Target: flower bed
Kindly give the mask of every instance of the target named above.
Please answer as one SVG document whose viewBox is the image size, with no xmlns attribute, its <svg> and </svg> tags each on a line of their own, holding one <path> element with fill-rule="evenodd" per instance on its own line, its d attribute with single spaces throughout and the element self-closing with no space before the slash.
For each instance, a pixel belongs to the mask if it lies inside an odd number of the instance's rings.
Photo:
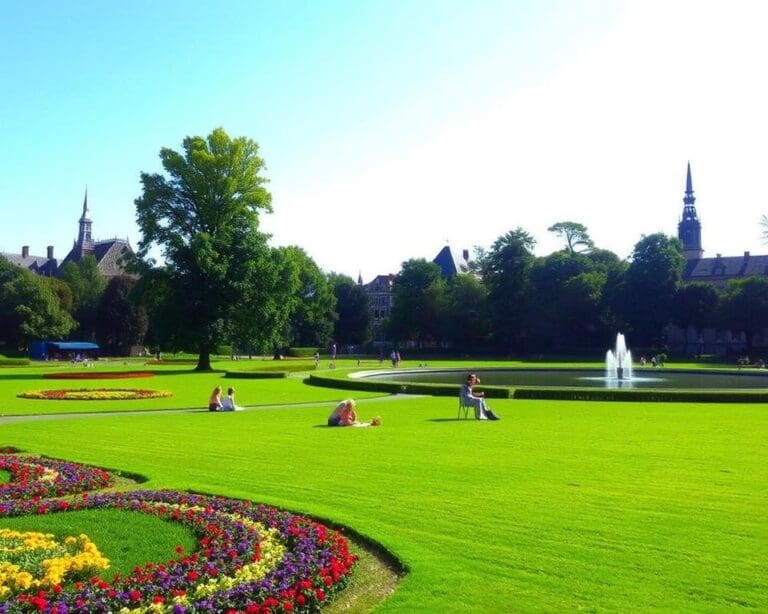
<svg viewBox="0 0 768 614">
<path fill-rule="evenodd" d="M 84 579 L 109 567 L 109 562 L 99 551 L 87 535 L 68 536 L 62 541 L 58 541 L 53 535 L 36 532 L 21 532 L 10 529 L 0 529 L 0 600 L 6 600 L 13 594 L 18 594 L 24 591 L 42 588 L 51 589 L 67 580 Z"/>
<path fill-rule="evenodd" d="M 90 370 L 91 371 L 43 373 L 43 379 L 50 379 L 80 380 L 91 379 L 120 379 L 143 378 L 155 377 L 154 373 L 146 371 L 127 371 L 121 372 L 117 371 L 104 371 L 102 372 Z"/>
<path fill-rule="evenodd" d="M 0 501 L 18 499 L 53 497 L 79 493 L 106 487 L 113 483 L 113 478 L 110 473 L 102 469 L 59 460 L 3 454 L 0 458 L 0 469 L 8 471 L 11 475 L 10 482 L 0 484 Z"/>
<path fill-rule="evenodd" d="M 131 389 L 109 388 L 111 389 L 68 389 L 28 391 L 16 395 L 21 398 L 51 400 L 123 400 L 146 399 L 172 396 L 172 392 L 163 390 Z"/>
<path fill-rule="evenodd" d="M 179 546 L 167 561 L 159 563 L 149 562 L 125 577 L 117 575 L 111 581 L 95 576 L 85 583 L 78 582 L 69 587 L 56 585 L 50 589 L 12 595 L 0 605 L 0 612 L 90 612 L 94 611 L 167 612 L 182 614 L 189 612 L 228 612 L 239 613 L 316 612 L 328 597 L 345 586 L 357 557 L 349 553 L 346 540 L 340 534 L 308 518 L 252 502 L 169 491 L 135 491 L 81 496 L 72 501 L 19 499 L 0 503 L 0 516 L 53 513 L 84 509 L 118 509 L 150 514 L 189 526 L 198 535 L 199 550 L 187 554 Z"/>
</svg>

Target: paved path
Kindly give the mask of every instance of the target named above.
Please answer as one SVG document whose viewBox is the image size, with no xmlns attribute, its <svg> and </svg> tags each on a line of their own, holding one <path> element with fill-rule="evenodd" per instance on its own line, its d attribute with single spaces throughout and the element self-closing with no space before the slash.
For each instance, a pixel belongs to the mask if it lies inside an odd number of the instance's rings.
<svg viewBox="0 0 768 614">
<path fill-rule="evenodd" d="M 135 415 L 189 413 L 208 413 L 207 409 L 199 407 L 191 408 L 162 409 L 154 410 L 89 412 L 48 414 L 0 415 L 0 424 L 8 424 L 28 421 L 43 420 L 90 418 Z M 263 409 L 287 409 L 305 407 L 314 407 L 320 405 L 332 405 L 334 401 L 311 401 L 313 402 L 273 404 L 242 406 L 242 411 L 249 411 Z M 363 400 L 366 404 L 370 401 L 375 402 L 388 401 L 405 398 L 413 398 L 420 395 L 393 394 L 377 397 L 367 398 Z"/>
</svg>

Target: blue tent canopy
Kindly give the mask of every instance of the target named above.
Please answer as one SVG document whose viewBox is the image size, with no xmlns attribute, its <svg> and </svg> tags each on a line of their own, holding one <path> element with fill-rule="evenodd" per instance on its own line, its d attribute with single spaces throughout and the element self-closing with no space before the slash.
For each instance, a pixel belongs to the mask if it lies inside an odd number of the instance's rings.
<svg viewBox="0 0 768 614">
<path fill-rule="evenodd" d="M 75 341 L 37 341 L 29 343 L 29 355 L 31 359 L 43 360 L 49 357 L 53 354 L 64 354 L 72 352 L 87 352 L 92 353 L 100 350 L 100 346 L 96 343 Z"/>
<path fill-rule="evenodd" d="M 48 346 L 61 351 L 95 351 L 100 349 L 99 345 L 91 342 L 59 341 L 54 342 L 50 341 L 47 342 Z"/>
</svg>

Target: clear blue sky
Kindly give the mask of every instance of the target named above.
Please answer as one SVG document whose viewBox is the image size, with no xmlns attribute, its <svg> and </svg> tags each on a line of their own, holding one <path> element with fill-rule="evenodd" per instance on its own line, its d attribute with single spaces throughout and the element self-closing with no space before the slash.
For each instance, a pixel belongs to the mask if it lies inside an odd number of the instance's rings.
<svg viewBox="0 0 768 614">
<path fill-rule="evenodd" d="M 0 2 L 0 119 L 4 139 L 0 152 L 0 251 L 19 253 L 23 244 L 39 255 L 51 243 L 61 259 L 72 245 L 86 184 L 96 238 L 119 236 L 138 242 L 133 201 L 139 194 L 139 173 L 161 171 L 157 154 L 162 146 L 178 148 L 186 135 L 206 135 L 215 127 L 258 140 L 267 163 L 275 213 L 262 219 L 276 245 L 300 244 L 323 268 L 369 279 L 379 273 L 395 272 L 410 257 L 432 258 L 447 241 L 458 249 L 484 245 L 519 225 L 537 237 L 539 254 L 559 247 L 545 228 L 566 218 L 586 224 L 597 244 L 626 257 L 643 232 L 674 233 L 682 205 L 685 165 L 691 159 L 707 255 L 761 251 L 758 217 L 768 209 L 760 184 L 766 168 L 766 95 L 760 84 L 766 50 L 762 2 L 733 2 L 724 13 L 714 2 L 431 1 L 206 2 L 150 1 Z"/>
</svg>

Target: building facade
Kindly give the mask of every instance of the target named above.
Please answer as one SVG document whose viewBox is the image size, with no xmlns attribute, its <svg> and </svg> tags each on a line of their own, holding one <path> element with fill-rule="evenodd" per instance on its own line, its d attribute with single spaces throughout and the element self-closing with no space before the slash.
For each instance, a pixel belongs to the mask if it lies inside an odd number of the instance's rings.
<svg viewBox="0 0 768 614">
<path fill-rule="evenodd" d="M 122 258 L 133 253 L 132 247 L 127 239 L 121 239 L 117 238 L 105 240 L 95 241 L 92 234 L 92 222 L 88 205 L 88 198 L 86 189 L 81 217 L 78 222 L 78 235 L 74 242 L 72 248 L 60 264 L 54 255 L 54 247 L 49 245 L 45 257 L 31 255 L 29 246 L 23 245 L 20 254 L 8 253 L 0 253 L 4 257 L 12 263 L 29 270 L 39 275 L 52 276 L 59 276 L 63 266 L 69 262 L 79 262 L 87 255 L 93 255 L 97 261 L 99 271 L 108 278 L 124 274 L 124 267 L 122 263 Z"/>
<path fill-rule="evenodd" d="M 729 281 L 754 276 L 768 275 L 768 255 L 752 255 L 748 250 L 739 256 L 724 256 L 718 253 L 713 257 L 705 257 L 702 241 L 702 226 L 696 209 L 690 163 L 688 163 L 682 214 L 678 224 L 678 235 L 683 247 L 682 253 L 686 260 L 682 276 L 684 283 L 698 282 L 711 284 L 719 290 L 723 291 Z M 703 331 L 696 331 L 692 328 L 684 331 L 678 327 L 670 326 L 667 333 L 668 344 L 673 350 L 699 354 L 707 353 L 724 354 L 735 351 L 740 351 L 746 347 L 745 336 L 726 330 L 707 329 Z M 763 346 L 768 344 L 768 339 L 763 337 L 755 338 L 755 344 Z"/>
<path fill-rule="evenodd" d="M 369 312 L 374 334 L 374 342 L 381 345 L 385 340 L 383 330 L 384 321 L 389 317 L 394 303 L 394 295 L 392 290 L 395 274 L 378 275 L 369 283 L 363 284 L 361 273 L 358 278 L 358 284 L 362 286 L 368 298 Z M 469 251 L 465 250 L 459 255 L 446 244 L 432 261 L 440 268 L 442 276 L 446 278 L 469 271 Z"/>
</svg>

